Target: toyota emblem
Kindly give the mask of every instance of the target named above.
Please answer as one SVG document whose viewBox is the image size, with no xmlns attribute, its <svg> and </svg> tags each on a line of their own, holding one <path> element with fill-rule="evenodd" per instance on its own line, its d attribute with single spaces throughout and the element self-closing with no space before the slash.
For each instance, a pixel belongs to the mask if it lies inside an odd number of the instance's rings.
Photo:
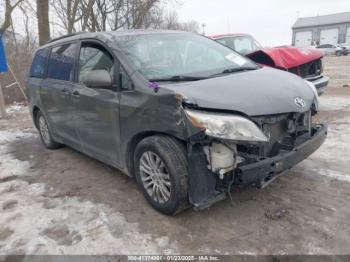
<svg viewBox="0 0 350 262">
<path fill-rule="evenodd" d="M 294 101 L 295 103 L 298 107 L 303 108 L 306 106 L 306 102 L 304 101 L 305 100 L 299 97 L 295 98 Z"/>
</svg>

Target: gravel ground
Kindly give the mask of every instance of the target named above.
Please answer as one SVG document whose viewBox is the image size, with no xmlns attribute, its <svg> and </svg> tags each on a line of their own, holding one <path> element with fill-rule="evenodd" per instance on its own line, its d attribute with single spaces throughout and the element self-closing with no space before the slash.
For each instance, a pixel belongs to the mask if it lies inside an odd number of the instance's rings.
<svg viewBox="0 0 350 262">
<path fill-rule="evenodd" d="M 350 153 L 350 56 L 344 57 L 326 57 L 325 62 L 325 73 L 331 77 L 332 81 L 325 95 L 320 98 L 321 112 L 318 119 L 329 123 L 329 136 L 325 144 L 312 156 L 291 170 L 289 175 L 279 178 L 263 190 L 248 188 L 236 189 L 233 193 L 233 201 L 226 200 L 202 212 L 187 211 L 175 217 L 166 217 L 156 212 L 147 204 L 134 181 L 112 168 L 69 148 L 49 151 L 42 146 L 26 109 L 17 104 L 9 109 L 9 118 L 0 120 L 0 254 L 213 254 L 350 254 L 350 173 L 349 169 Z"/>
</svg>

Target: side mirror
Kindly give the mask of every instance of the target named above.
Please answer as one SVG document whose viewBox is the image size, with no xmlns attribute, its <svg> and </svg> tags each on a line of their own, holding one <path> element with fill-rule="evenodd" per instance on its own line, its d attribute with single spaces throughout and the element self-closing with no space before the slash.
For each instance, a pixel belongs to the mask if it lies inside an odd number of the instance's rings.
<svg viewBox="0 0 350 262">
<path fill-rule="evenodd" d="M 83 82 L 86 86 L 91 88 L 108 89 L 112 89 L 112 79 L 110 73 L 106 70 L 94 70 L 90 72 L 89 72 L 85 78 Z"/>
</svg>

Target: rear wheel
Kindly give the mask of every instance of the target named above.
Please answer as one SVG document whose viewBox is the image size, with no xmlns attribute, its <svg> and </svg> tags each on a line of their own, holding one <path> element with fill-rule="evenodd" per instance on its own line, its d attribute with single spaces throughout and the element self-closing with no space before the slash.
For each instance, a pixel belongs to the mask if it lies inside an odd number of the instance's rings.
<svg viewBox="0 0 350 262">
<path fill-rule="evenodd" d="M 340 51 L 336 51 L 336 56 L 341 56 L 342 54 L 342 52 Z"/>
<path fill-rule="evenodd" d="M 46 148 L 51 149 L 55 149 L 61 147 L 62 145 L 58 143 L 53 139 L 47 123 L 47 121 L 44 115 L 39 111 L 36 116 L 36 125 L 38 129 L 40 136 L 41 139 Z"/>
<path fill-rule="evenodd" d="M 164 136 L 152 136 L 143 140 L 137 145 L 134 156 L 135 174 L 137 181 L 147 201 L 157 210 L 166 215 L 172 215 L 184 209 L 189 206 L 188 202 L 187 187 L 187 161 L 185 147 L 178 141 L 172 138 Z"/>
</svg>

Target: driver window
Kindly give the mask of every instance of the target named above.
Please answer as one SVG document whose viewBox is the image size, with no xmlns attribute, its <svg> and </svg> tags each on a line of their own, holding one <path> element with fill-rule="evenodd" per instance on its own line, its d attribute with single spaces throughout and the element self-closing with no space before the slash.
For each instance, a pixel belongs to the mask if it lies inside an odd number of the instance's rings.
<svg viewBox="0 0 350 262">
<path fill-rule="evenodd" d="M 114 67 L 113 58 L 103 47 L 95 44 L 83 44 L 80 51 L 79 64 L 79 73 L 78 78 L 80 83 L 84 81 L 85 77 L 93 70 L 105 70 L 109 72 L 113 77 L 113 71 Z"/>
</svg>

